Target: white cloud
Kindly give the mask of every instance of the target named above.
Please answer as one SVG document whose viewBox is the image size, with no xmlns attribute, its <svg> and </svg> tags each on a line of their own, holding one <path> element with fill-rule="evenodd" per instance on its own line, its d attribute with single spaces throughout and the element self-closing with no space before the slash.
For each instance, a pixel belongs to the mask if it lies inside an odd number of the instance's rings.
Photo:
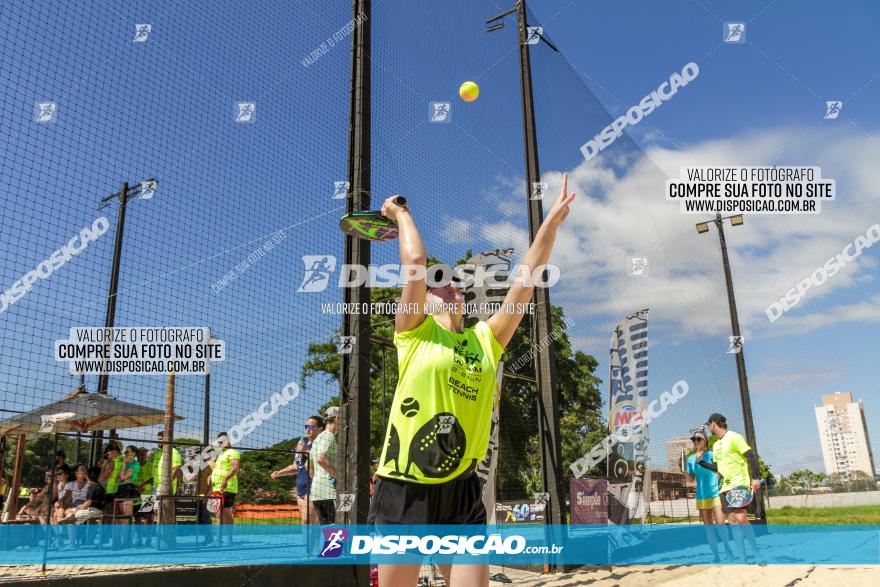
<svg viewBox="0 0 880 587">
<path fill-rule="evenodd" d="M 551 261 L 561 267 L 562 279 L 553 291 L 554 302 L 564 305 L 568 316 L 613 321 L 636 309 L 651 307 L 652 317 L 683 339 L 698 335 L 727 336 L 730 327 L 717 233 L 713 227 L 709 234 L 697 235 L 694 224 L 707 217 L 680 214 L 678 204 L 664 200 L 665 178 L 678 177 L 681 166 L 759 165 L 774 160 L 784 147 L 786 159 L 778 164 L 820 165 L 824 176 L 837 180 L 838 201 L 826 202 L 820 215 L 747 216 L 743 227 L 725 226 L 740 317 L 747 339 L 751 329 L 764 329 L 766 334 L 802 333 L 844 320 L 879 320 L 878 304 L 865 302 L 835 306 L 834 294 L 870 281 L 866 272 L 877 267 L 873 248 L 821 286 L 812 288 L 796 308 L 774 324 L 768 322 L 764 309 L 880 218 L 880 202 L 869 202 L 878 198 L 880 146 L 868 138 L 816 131 L 792 145 L 802 132 L 795 129 L 755 133 L 724 140 L 709 141 L 678 151 L 650 147 L 646 156 L 632 163 L 622 175 L 599 165 L 600 157 L 569 170 L 569 189 L 578 194 L 569 217 L 559 233 Z M 522 180 L 501 181 L 500 188 L 509 190 L 505 200 L 492 195 L 503 218 L 470 218 L 481 227 L 481 234 L 496 246 L 515 246 L 519 254 L 528 242 L 525 222 L 508 219 L 514 204 L 522 215 Z M 626 274 L 630 256 L 649 257 L 649 278 L 636 278 Z M 543 176 L 555 198 L 563 174 L 551 170 Z"/>
<path fill-rule="evenodd" d="M 855 303 L 835 306 L 831 311 L 824 313 L 815 313 L 798 316 L 785 316 L 773 324 L 776 328 L 769 332 L 775 335 L 798 335 L 822 328 L 848 322 L 858 322 L 862 324 L 880 323 L 880 293 L 869 300 Z"/>
<path fill-rule="evenodd" d="M 815 392 L 827 393 L 830 386 L 835 385 L 846 378 L 848 374 L 846 370 L 841 368 L 833 368 L 826 365 L 815 369 L 793 368 L 789 370 L 781 370 L 781 365 L 776 360 L 773 373 L 760 368 L 753 370 L 753 374 L 749 374 L 749 389 L 756 394 L 765 393 L 810 392 L 812 397 L 816 397 Z"/>
</svg>

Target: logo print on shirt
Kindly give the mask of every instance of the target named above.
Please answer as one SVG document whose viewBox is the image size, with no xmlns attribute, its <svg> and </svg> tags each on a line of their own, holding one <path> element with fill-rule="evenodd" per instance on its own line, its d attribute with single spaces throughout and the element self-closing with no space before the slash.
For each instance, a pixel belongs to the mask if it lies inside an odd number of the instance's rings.
<svg viewBox="0 0 880 587">
<path fill-rule="evenodd" d="M 448 434 L 451 432 L 452 428 L 456 421 L 455 417 L 450 415 L 445 416 L 439 416 L 439 426 L 437 430 L 437 434 Z"/>
<path fill-rule="evenodd" d="M 436 415 L 418 430 L 412 438 L 409 449 L 409 461 L 403 475 L 407 476 L 411 465 L 416 465 L 425 477 L 436 478 L 446 477 L 454 472 L 460 465 L 466 449 L 467 443 L 466 435 L 464 430 L 453 414 L 444 412 Z"/>
</svg>

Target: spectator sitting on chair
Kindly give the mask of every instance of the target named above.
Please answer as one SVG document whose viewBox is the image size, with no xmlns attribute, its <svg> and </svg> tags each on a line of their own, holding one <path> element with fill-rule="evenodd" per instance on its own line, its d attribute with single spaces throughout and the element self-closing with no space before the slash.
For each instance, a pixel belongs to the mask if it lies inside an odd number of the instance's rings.
<svg viewBox="0 0 880 587">
<path fill-rule="evenodd" d="M 42 500 L 41 490 L 38 488 L 30 488 L 29 491 L 28 502 L 21 507 L 16 515 L 16 519 L 20 521 L 24 521 L 36 519 L 36 514 Z"/>
<path fill-rule="evenodd" d="M 50 522 L 55 525 L 63 518 L 64 510 L 63 504 L 68 498 L 67 484 L 68 486 L 69 476 L 66 470 L 62 469 L 56 469 L 56 491 L 54 492 L 55 498 L 52 503 L 52 511 L 50 517 Z"/>
<path fill-rule="evenodd" d="M 91 518 L 100 518 L 102 514 L 101 505 L 101 499 L 103 495 L 103 490 L 98 483 L 89 479 L 88 470 L 85 464 L 79 464 L 74 469 L 75 479 L 67 483 L 64 496 L 61 500 L 63 515 L 56 523 L 69 525 L 68 532 L 69 548 L 76 548 L 76 537 L 73 522 L 80 524 Z"/>
<path fill-rule="evenodd" d="M 50 488 L 52 473 L 51 468 L 45 472 L 45 486 L 39 490 L 32 490 L 29 503 L 20 510 L 19 515 L 27 516 L 21 519 L 35 519 L 41 524 L 46 524 L 50 504 L 54 502 L 58 493 L 56 480 L 56 487 L 50 493 Z M 56 479 L 60 481 L 60 476 L 56 474 Z"/>
<path fill-rule="evenodd" d="M 64 514 L 61 523 L 67 523 L 90 517 L 99 517 L 101 512 L 98 502 L 101 490 L 100 485 L 89 478 L 87 465 L 79 463 L 74 470 L 75 479 L 68 482 L 65 488 L 65 495 L 62 501 L 65 505 Z"/>
</svg>

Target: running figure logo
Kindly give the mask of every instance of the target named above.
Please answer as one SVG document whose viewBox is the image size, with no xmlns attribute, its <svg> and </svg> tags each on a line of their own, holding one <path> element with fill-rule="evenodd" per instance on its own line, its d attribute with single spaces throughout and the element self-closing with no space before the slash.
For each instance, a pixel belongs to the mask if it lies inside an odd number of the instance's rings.
<svg viewBox="0 0 880 587">
<path fill-rule="evenodd" d="M 449 102 L 430 102 L 430 122 L 441 122 L 445 123 L 450 121 L 451 107 Z"/>
<path fill-rule="evenodd" d="M 740 44 L 745 42 L 745 23 L 741 22 L 724 22 L 724 42 L 730 44 Z"/>
<path fill-rule="evenodd" d="M 437 430 L 437 434 L 449 434 L 452 430 L 453 426 L 456 422 L 456 418 L 451 415 L 446 415 L 444 416 L 439 416 L 439 427 Z"/>
<path fill-rule="evenodd" d="M 355 336 L 340 336 L 340 342 L 338 346 L 338 354 L 351 354 L 353 350 L 353 346 L 356 338 Z"/>
<path fill-rule="evenodd" d="M 527 27 L 527 35 L 526 44 L 532 45 L 537 44 L 540 40 L 543 34 L 543 27 Z"/>
<path fill-rule="evenodd" d="M 346 529 L 323 528 L 324 544 L 321 552 L 319 555 L 320 558 L 334 558 L 339 557 L 343 550 L 344 544 L 349 535 Z"/>
<path fill-rule="evenodd" d="M 302 257 L 305 273 L 303 280 L 297 291 L 298 293 L 302 292 L 315 293 L 324 291 L 329 283 L 330 273 L 334 271 L 336 266 L 336 257 L 328 255 L 307 255 Z"/>
<path fill-rule="evenodd" d="M 148 180 L 140 183 L 141 190 L 138 197 L 142 200 L 148 200 L 152 198 L 158 185 L 158 180 Z"/>
<path fill-rule="evenodd" d="M 347 197 L 350 185 L 349 181 L 334 181 L 334 191 L 332 199 L 344 199 Z"/>
<path fill-rule="evenodd" d="M 39 123 L 52 123 L 56 122 L 57 116 L 57 104 L 52 101 L 45 101 L 41 102 L 37 102 L 35 106 L 35 121 Z"/>
<path fill-rule="evenodd" d="M 339 504 L 337 507 L 337 512 L 350 512 L 354 502 L 354 494 L 339 494 Z"/>
<path fill-rule="evenodd" d="M 837 119 L 841 110 L 843 105 L 842 101 L 826 101 L 826 111 L 824 119 Z"/>
<path fill-rule="evenodd" d="M 543 200 L 545 194 L 548 188 L 548 182 L 532 182 L 532 193 L 530 199 L 533 200 Z"/>
<path fill-rule="evenodd" d="M 251 102 L 237 102 L 236 104 L 235 123 L 250 123 L 254 122 L 255 114 L 255 103 Z"/>
<path fill-rule="evenodd" d="M 150 33 L 152 29 L 152 24 L 135 24 L 135 34 L 133 42 L 140 43 L 146 42 Z"/>
<path fill-rule="evenodd" d="M 742 336 L 730 336 L 729 339 L 730 343 L 729 348 L 727 352 L 730 354 L 739 354 L 742 350 L 744 339 Z"/>
<path fill-rule="evenodd" d="M 634 276 L 648 276 L 648 258 L 640 257 L 631 257 L 630 260 L 629 275 Z"/>
</svg>

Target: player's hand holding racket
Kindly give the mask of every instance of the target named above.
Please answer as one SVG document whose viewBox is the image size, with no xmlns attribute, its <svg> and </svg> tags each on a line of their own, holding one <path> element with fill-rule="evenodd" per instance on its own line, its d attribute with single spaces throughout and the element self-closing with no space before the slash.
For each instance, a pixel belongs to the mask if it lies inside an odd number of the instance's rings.
<svg viewBox="0 0 880 587">
<path fill-rule="evenodd" d="M 407 202 L 406 198 L 398 195 L 394 195 L 386 199 L 383 203 L 380 211 L 382 215 L 396 223 L 398 223 L 398 214 L 403 211 L 408 211 Z"/>
<path fill-rule="evenodd" d="M 340 228 L 344 233 L 356 238 L 375 241 L 387 241 L 396 238 L 399 233 L 397 223 L 398 214 L 406 208 L 406 198 L 396 195 L 387 199 L 380 210 L 370 211 L 356 211 L 344 215 L 340 222 Z"/>
</svg>

